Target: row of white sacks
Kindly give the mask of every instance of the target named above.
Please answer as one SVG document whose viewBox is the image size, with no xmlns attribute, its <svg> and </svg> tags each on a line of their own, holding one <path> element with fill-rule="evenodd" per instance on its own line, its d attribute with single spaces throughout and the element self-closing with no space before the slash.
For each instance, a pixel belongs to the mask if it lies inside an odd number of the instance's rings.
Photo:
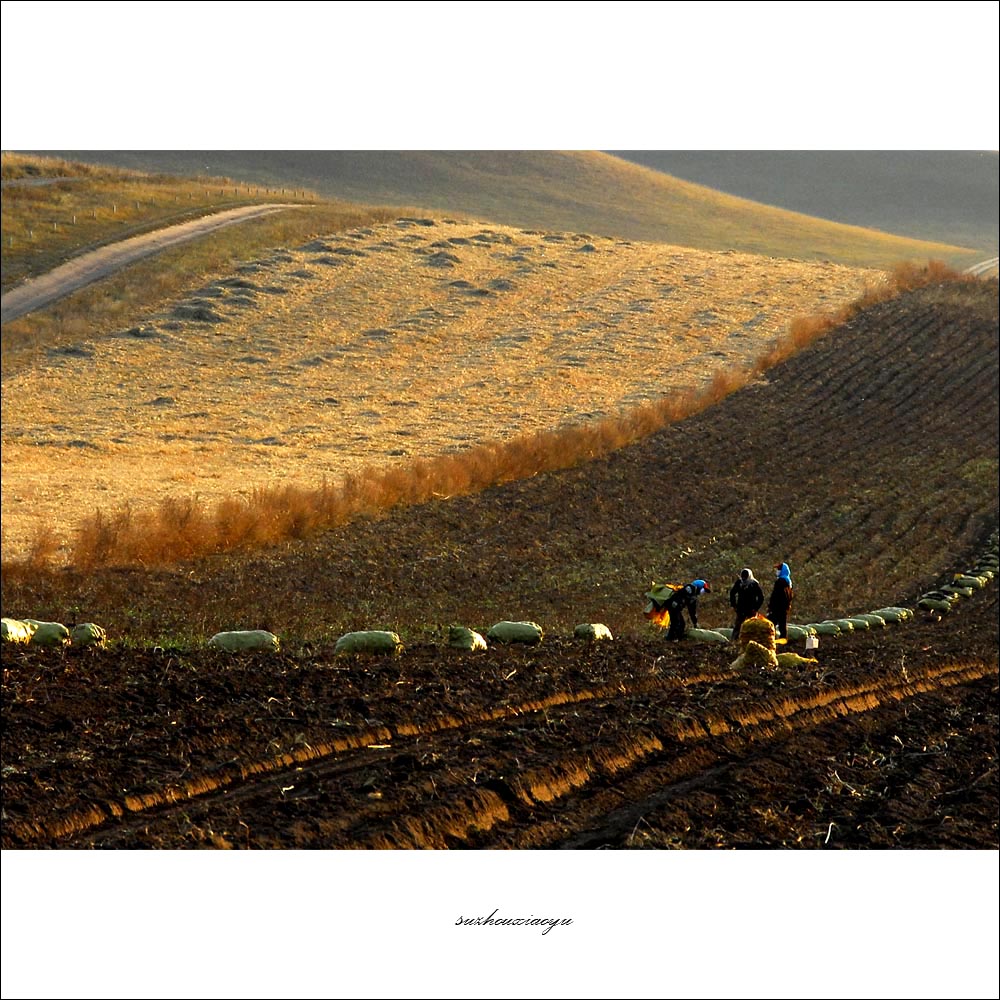
<svg viewBox="0 0 1000 1000">
<path fill-rule="evenodd" d="M 106 647 L 106 631 L 95 623 L 84 623 L 68 628 L 60 623 L 25 619 L 2 618 L 2 643 L 27 644 L 50 647 L 77 646 Z M 835 636 L 855 631 L 881 628 L 913 618 L 914 611 L 903 607 L 886 607 L 870 613 L 804 625 L 789 624 L 787 631 L 788 641 L 805 641 L 807 650 L 816 648 L 820 636 Z M 537 623 L 526 621 L 501 621 L 492 626 L 485 635 L 468 628 L 453 625 L 449 631 L 449 646 L 470 651 L 487 649 L 489 643 L 538 645 L 544 637 L 544 631 Z M 982 558 L 971 572 L 956 575 L 952 584 L 922 596 L 917 606 L 924 610 L 946 611 L 959 599 L 988 584 L 997 575 L 995 535 Z M 347 633 L 338 640 L 335 647 L 336 653 L 401 653 L 404 647 L 398 633 L 385 630 L 367 630 Z M 273 633 L 264 629 L 217 632 L 208 642 L 209 647 L 229 651 L 280 651 L 280 639 Z M 732 628 L 702 629 L 688 628 L 685 638 L 693 641 L 726 643 L 732 640 Z M 613 636 L 607 626 L 595 622 L 576 625 L 573 637 L 590 641 L 611 640 Z"/>
<path fill-rule="evenodd" d="M 102 627 L 94 623 L 83 623 L 76 625 L 71 629 L 60 623 L 40 621 L 31 619 L 18 619 L 2 618 L 2 642 L 7 643 L 50 647 L 75 646 L 95 646 L 103 648 L 107 642 L 107 635 Z"/>
<path fill-rule="evenodd" d="M 71 629 L 59 623 L 3 618 L 3 643 L 27 644 L 51 647 L 76 646 L 106 647 L 107 642 L 106 630 L 94 623 L 78 624 Z M 455 626 L 449 628 L 448 646 L 470 651 L 487 649 L 490 644 L 513 644 L 536 645 L 542 642 L 545 632 L 539 624 L 529 621 L 501 621 L 492 626 L 485 635 L 470 628 Z M 788 640 L 796 641 L 822 635 L 831 636 L 857 630 L 885 626 L 890 623 L 903 621 L 913 616 L 911 609 L 893 607 L 870 614 L 806 625 L 788 625 Z M 404 647 L 398 633 L 386 630 L 367 630 L 347 633 L 339 638 L 334 649 L 338 653 L 401 653 Z M 207 642 L 208 647 L 232 652 L 247 651 L 279 652 L 280 638 L 268 630 L 239 630 L 216 633 Z M 583 623 L 574 628 L 574 638 L 590 641 L 605 641 L 614 639 L 610 629 L 600 623 Z M 732 629 L 700 629 L 688 628 L 685 638 L 692 641 L 725 643 L 731 641 Z"/>
<path fill-rule="evenodd" d="M 2 641 L 6 643 L 52 647 L 81 646 L 105 647 L 107 642 L 106 630 L 94 623 L 79 624 L 70 629 L 60 623 L 25 619 L 2 618 Z M 487 648 L 487 640 L 500 644 L 519 643 L 533 645 L 540 643 L 545 635 L 540 625 L 532 622 L 501 621 L 495 624 L 485 636 L 471 629 L 454 626 L 449 630 L 449 645 L 455 648 L 474 650 Z M 397 632 L 383 630 L 367 630 L 347 633 L 336 642 L 335 653 L 401 653 L 404 647 Z M 208 647 L 229 651 L 260 651 L 279 652 L 280 638 L 268 630 L 239 630 L 216 633 L 207 643 Z M 600 624 L 582 624 L 575 629 L 575 638 L 591 640 L 609 640 L 613 637 L 607 626 Z"/>
</svg>

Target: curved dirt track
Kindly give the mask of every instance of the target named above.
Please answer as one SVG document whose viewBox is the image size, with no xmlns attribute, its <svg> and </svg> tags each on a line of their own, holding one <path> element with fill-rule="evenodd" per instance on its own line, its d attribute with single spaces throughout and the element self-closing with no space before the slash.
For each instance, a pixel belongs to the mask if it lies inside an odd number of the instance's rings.
<svg viewBox="0 0 1000 1000">
<path fill-rule="evenodd" d="M 0 322 L 6 323 L 43 307 L 142 258 L 233 224 L 268 215 L 295 206 L 279 204 L 246 206 L 230 209 L 120 241 L 80 255 L 47 273 L 27 281 L 3 295 L 0 301 Z"/>
</svg>

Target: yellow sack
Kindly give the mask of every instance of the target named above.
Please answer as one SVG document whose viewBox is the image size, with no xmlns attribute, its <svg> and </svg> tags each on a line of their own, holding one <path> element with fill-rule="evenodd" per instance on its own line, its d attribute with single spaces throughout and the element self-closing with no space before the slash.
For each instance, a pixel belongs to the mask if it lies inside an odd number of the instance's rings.
<svg viewBox="0 0 1000 1000">
<path fill-rule="evenodd" d="M 755 641 L 749 640 L 741 653 L 731 665 L 731 669 L 743 669 L 748 668 L 762 670 L 776 669 L 778 665 L 778 660 L 773 648 L 769 649 Z M 741 632 L 741 643 L 743 637 Z"/>
</svg>

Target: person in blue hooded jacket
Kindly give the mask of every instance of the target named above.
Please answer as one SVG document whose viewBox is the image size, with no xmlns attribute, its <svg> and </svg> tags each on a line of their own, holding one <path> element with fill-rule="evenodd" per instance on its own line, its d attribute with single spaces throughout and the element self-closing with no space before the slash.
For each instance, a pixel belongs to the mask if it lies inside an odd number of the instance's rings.
<svg viewBox="0 0 1000 1000">
<path fill-rule="evenodd" d="M 794 595 L 788 564 L 783 562 L 775 565 L 775 580 L 769 600 L 767 614 L 768 619 L 775 625 L 776 636 L 777 640 L 787 640 L 787 626 L 788 616 Z"/>
<path fill-rule="evenodd" d="M 669 614 L 669 624 L 667 639 L 674 640 L 683 639 L 686 633 L 686 627 L 683 613 L 685 608 L 690 616 L 692 627 L 697 628 L 697 602 L 699 597 L 706 592 L 711 592 L 710 586 L 705 580 L 696 579 L 675 591 L 665 604 Z"/>
</svg>

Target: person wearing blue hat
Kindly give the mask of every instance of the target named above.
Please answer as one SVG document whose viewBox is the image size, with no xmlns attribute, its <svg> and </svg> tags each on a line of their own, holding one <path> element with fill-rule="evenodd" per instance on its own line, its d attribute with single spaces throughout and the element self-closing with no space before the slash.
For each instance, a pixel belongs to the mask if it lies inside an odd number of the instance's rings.
<svg viewBox="0 0 1000 1000">
<path fill-rule="evenodd" d="M 776 641 L 786 641 L 788 616 L 794 595 L 788 563 L 783 562 L 775 565 L 775 580 L 769 600 L 767 615 L 768 619 L 775 625 Z"/>
<path fill-rule="evenodd" d="M 710 584 L 702 579 L 696 579 L 682 587 L 678 588 L 668 600 L 665 605 L 669 614 L 669 624 L 667 639 L 672 640 L 683 639 L 686 633 L 686 627 L 683 613 L 686 608 L 691 620 L 692 627 L 697 628 L 697 602 L 699 597 L 706 592 L 711 592 Z"/>
</svg>

